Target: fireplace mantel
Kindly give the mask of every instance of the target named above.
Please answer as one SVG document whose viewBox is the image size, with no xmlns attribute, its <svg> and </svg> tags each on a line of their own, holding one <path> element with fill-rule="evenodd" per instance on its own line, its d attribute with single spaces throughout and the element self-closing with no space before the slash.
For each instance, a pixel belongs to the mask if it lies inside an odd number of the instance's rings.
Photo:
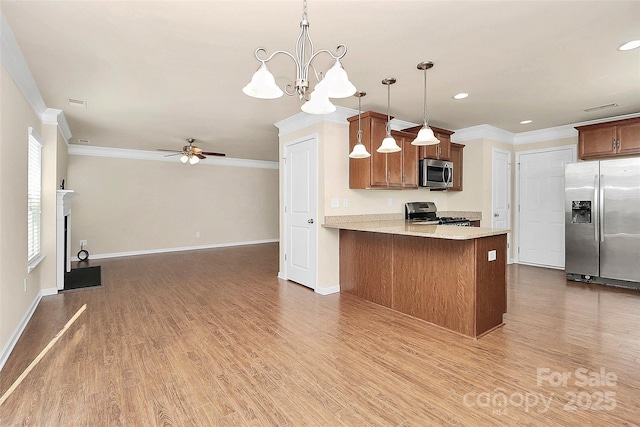
<svg viewBox="0 0 640 427">
<path fill-rule="evenodd" d="M 56 217 L 57 221 L 56 228 L 56 255 L 57 289 L 60 290 L 64 289 L 64 273 L 71 271 L 71 259 L 70 255 L 71 241 L 71 224 L 70 220 L 66 220 L 66 234 L 65 231 L 65 218 L 71 215 L 71 204 L 72 198 L 76 193 L 72 190 L 57 190 L 57 202 Z"/>
</svg>

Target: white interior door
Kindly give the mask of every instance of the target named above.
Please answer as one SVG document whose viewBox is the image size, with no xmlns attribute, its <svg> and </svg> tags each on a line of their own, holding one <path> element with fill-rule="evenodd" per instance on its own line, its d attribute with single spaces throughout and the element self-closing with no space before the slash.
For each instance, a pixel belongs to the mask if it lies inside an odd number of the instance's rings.
<svg viewBox="0 0 640 427">
<path fill-rule="evenodd" d="M 314 289 L 316 285 L 317 251 L 317 145 L 315 136 L 311 138 L 292 143 L 286 146 L 286 188 L 285 205 L 287 245 L 285 252 L 287 271 L 287 279 Z"/>
<path fill-rule="evenodd" d="M 511 153 L 503 150 L 493 149 L 492 154 L 492 209 L 491 228 L 510 229 L 510 224 L 511 212 L 510 208 L 511 204 L 510 200 L 511 190 L 510 186 L 511 164 Z M 507 257 L 511 259 L 510 251 L 511 233 L 507 234 Z"/>
<path fill-rule="evenodd" d="M 509 229 L 510 207 L 510 152 L 494 149 L 492 155 L 493 156 L 492 163 L 492 228 Z"/>
<path fill-rule="evenodd" d="M 518 153 L 519 215 L 518 262 L 523 263 L 558 268 L 564 268 L 564 167 L 565 163 L 575 161 L 575 147 L 560 147 L 552 149 Z"/>
</svg>

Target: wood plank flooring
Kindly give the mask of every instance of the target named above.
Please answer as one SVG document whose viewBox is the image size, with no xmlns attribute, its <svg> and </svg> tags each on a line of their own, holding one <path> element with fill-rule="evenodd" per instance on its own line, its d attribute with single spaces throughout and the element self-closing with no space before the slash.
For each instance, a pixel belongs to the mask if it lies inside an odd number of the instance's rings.
<svg viewBox="0 0 640 427">
<path fill-rule="evenodd" d="M 640 424 L 640 292 L 566 282 L 562 271 L 514 265 L 508 267 L 508 310 L 503 327 L 479 339 L 472 340 L 344 293 L 322 296 L 293 283 L 277 279 L 277 243 L 250 246 L 102 260 L 102 287 L 44 297 L 0 375 L 1 395 L 84 303 L 88 308 L 0 408 L 1 426 L 170 426 L 498 426 L 631 426 Z M 591 384 L 581 384 L 584 375 L 591 377 Z M 563 384 L 562 375 L 572 375 Z"/>
</svg>

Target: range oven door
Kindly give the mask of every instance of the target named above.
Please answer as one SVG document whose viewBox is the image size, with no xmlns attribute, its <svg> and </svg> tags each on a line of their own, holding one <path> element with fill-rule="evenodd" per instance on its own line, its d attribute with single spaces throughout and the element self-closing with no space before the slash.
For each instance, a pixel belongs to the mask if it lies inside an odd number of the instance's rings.
<svg viewBox="0 0 640 427">
<path fill-rule="evenodd" d="M 419 165 L 419 184 L 421 187 L 438 188 L 448 188 L 453 186 L 453 163 L 445 161 L 430 159 L 421 159 Z"/>
</svg>

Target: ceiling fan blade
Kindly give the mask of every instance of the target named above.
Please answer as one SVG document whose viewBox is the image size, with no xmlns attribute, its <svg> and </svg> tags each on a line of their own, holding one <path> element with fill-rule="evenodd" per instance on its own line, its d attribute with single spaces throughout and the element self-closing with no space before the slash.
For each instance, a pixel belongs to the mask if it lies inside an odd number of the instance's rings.
<svg viewBox="0 0 640 427">
<path fill-rule="evenodd" d="M 179 152 L 175 152 L 177 153 L 169 154 L 168 154 L 163 157 L 168 157 L 181 155 L 183 153 Z"/>
<path fill-rule="evenodd" d="M 225 156 L 227 155 L 223 153 L 211 152 L 202 151 L 200 154 L 202 154 L 212 156 Z"/>
<path fill-rule="evenodd" d="M 180 153 L 183 152 L 178 150 L 162 149 L 156 148 L 157 151 L 162 151 L 173 152 Z"/>
<path fill-rule="evenodd" d="M 201 159 L 205 159 L 206 157 L 200 153 L 194 153 L 195 156 Z"/>
</svg>

